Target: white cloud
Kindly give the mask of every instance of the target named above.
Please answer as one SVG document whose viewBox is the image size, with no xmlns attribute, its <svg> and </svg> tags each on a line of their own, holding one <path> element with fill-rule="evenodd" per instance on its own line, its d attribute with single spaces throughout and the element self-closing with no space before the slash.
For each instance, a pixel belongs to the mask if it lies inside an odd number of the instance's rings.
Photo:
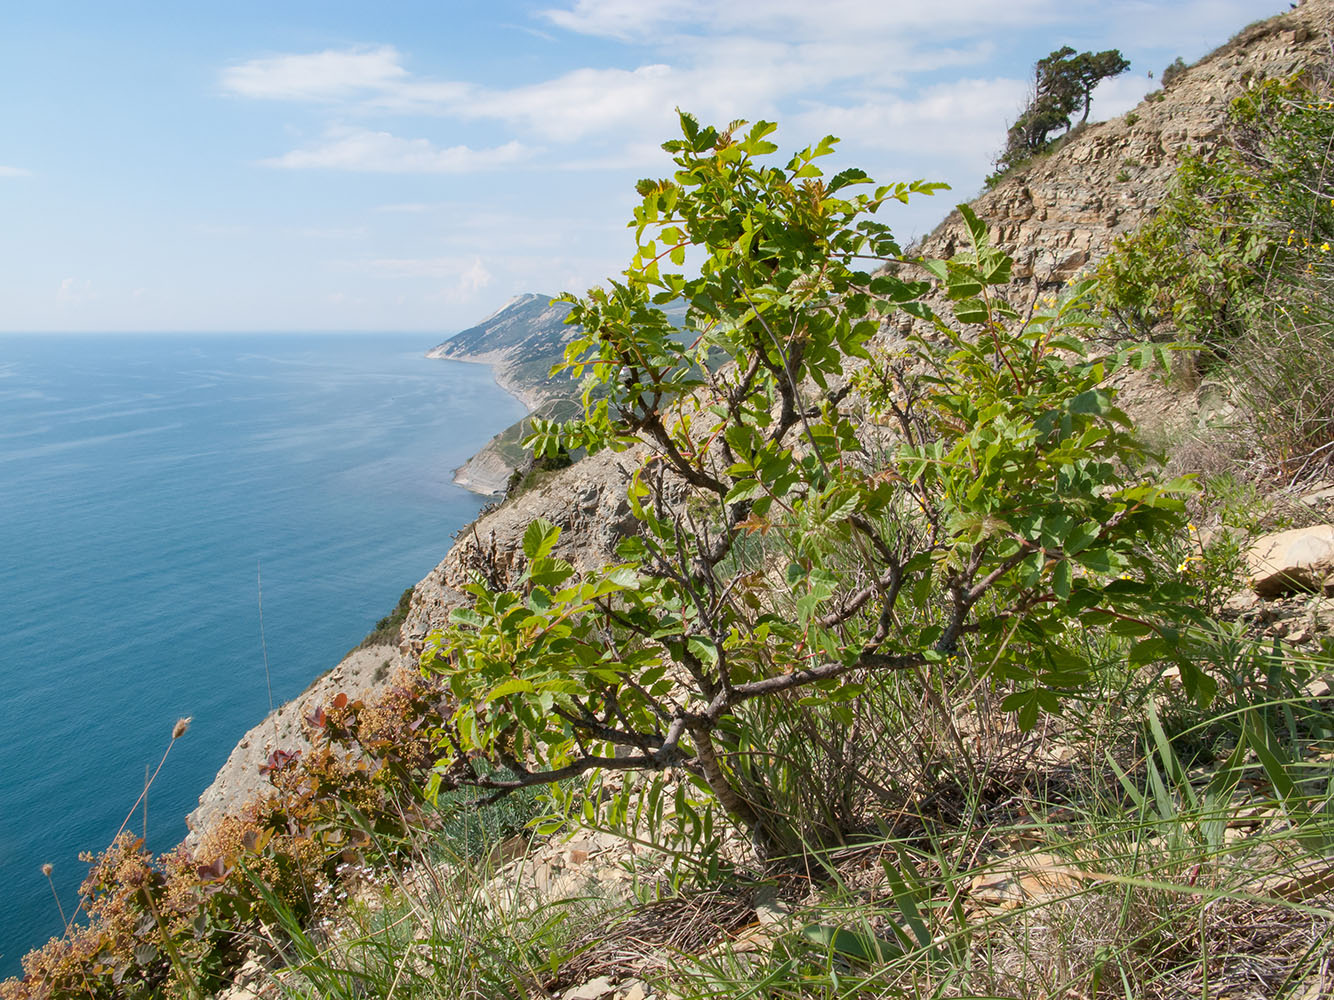
<svg viewBox="0 0 1334 1000">
<path fill-rule="evenodd" d="M 908 206 L 892 205 L 883 217 L 904 244 L 930 230 L 954 202 L 970 196 L 992 166 L 994 156 L 1004 143 L 1006 127 L 1020 111 L 1027 86 L 1025 81 L 1002 77 L 987 79 L 967 79 L 925 88 L 915 93 L 878 95 L 865 101 L 840 106 L 812 105 L 790 119 L 783 132 L 810 139 L 829 132 L 844 139 L 840 160 L 863 167 L 880 183 L 920 179 L 951 184 L 953 192 L 941 192 L 934 198 L 913 198 Z"/>
<path fill-rule="evenodd" d="M 709 5 L 701 0 L 578 0 L 572 8 L 543 10 L 540 14 L 554 25 L 576 33 L 625 40 L 640 39 L 660 32 L 665 26 L 684 19 L 696 20 L 708 14 Z"/>
<path fill-rule="evenodd" d="M 528 158 L 535 152 L 514 140 L 490 149 L 474 149 L 464 144 L 441 148 L 424 138 L 409 139 L 396 136 L 388 132 L 346 127 L 332 127 L 326 131 L 324 142 L 311 148 L 294 150 L 280 156 L 262 161 L 263 165 L 289 169 L 311 168 L 384 173 L 462 173 L 495 169 L 517 163 Z"/>
<path fill-rule="evenodd" d="M 353 101 L 350 109 L 363 114 L 376 112 L 447 116 L 463 121 L 497 120 L 551 142 L 575 142 L 598 134 L 617 134 L 632 142 L 672 129 L 676 106 L 710 120 L 725 121 L 738 116 L 776 115 L 781 101 L 812 96 L 837 83 L 853 93 L 903 86 L 906 73 L 980 64 L 991 54 L 990 41 L 920 51 L 893 33 L 871 44 L 866 38 L 795 41 L 737 34 L 718 38 L 690 37 L 684 61 L 646 63 L 632 69 L 583 67 L 534 84 L 501 89 L 412 77 L 394 81 Z"/>
<path fill-rule="evenodd" d="M 1134 73 L 1102 81 L 1093 91 L 1090 115 L 1090 120 L 1103 120 L 1123 114 L 1138 104 L 1145 94 L 1161 86 L 1156 78 L 1152 79 L 1143 74 Z"/>
<path fill-rule="evenodd" d="M 406 79 L 409 73 L 401 64 L 397 50 L 392 45 L 339 51 L 331 50 L 308 54 L 287 54 L 251 60 L 228 68 L 221 76 L 224 91 L 243 97 L 286 100 L 335 100 L 391 86 Z"/>
<path fill-rule="evenodd" d="M 0 165 L 0 177 L 17 177 L 30 176 L 32 172 L 25 168 L 12 166 Z"/>
<path fill-rule="evenodd" d="M 387 258 L 370 261 L 367 266 L 373 271 L 392 277 L 412 279 L 428 279 L 434 282 L 444 281 L 427 294 L 428 300 L 455 303 L 471 302 L 495 278 L 479 257 L 447 256 L 430 258 Z"/>
<path fill-rule="evenodd" d="M 670 157 L 661 147 L 661 138 L 625 142 L 608 152 L 592 156 L 581 156 L 555 164 L 557 169 L 569 171 L 598 170 L 634 170 L 654 172 L 675 170 Z M 669 130 L 675 132 L 674 126 Z"/>
<path fill-rule="evenodd" d="M 1068 12 L 1072 4 L 1058 0 L 1010 0 L 1002 4 L 991 0 L 954 0 L 938 4 L 887 2 L 869 4 L 862 0 L 823 0 L 815 5 L 806 0 L 730 0 L 726 4 L 707 0 L 577 0 L 572 6 L 543 10 L 540 15 L 554 25 L 575 33 L 629 41 L 652 42 L 696 31 L 712 34 L 738 32 L 760 36 L 776 30 L 789 37 L 833 39 L 872 35 L 958 35 L 962 30 L 979 36 L 998 26 L 1034 26 Z"/>
<path fill-rule="evenodd" d="M 480 258 L 476 258 L 470 266 L 460 277 L 459 281 L 460 287 L 472 292 L 478 291 L 489 284 L 493 276 L 482 264 Z"/>
<path fill-rule="evenodd" d="M 656 64 L 629 71 L 616 69 L 580 69 L 537 85 L 478 93 L 468 105 L 457 110 L 464 117 L 500 119 L 533 131 L 548 139 L 578 140 L 590 134 L 610 131 L 631 123 L 655 122 L 671 114 L 674 96 L 680 101 L 683 90 L 692 89 L 679 73 L 670 66 Z"/>
<path fill-rule="evenodd" d="M 797 130 L 812 134 L 820 130 L 843 136 L 856 136 L 860 145 L 900 151 L 926 150 L 936 155 L 965 156 L 990 153 L 1003 140 L 1007 121 L 1015 116 L 1023 101 L 1027 85 L 1022 79 L 967 79 L 924 89 L 911 97 L 886 96 L 880 100 L 845 106 L 815 105 L 794 118 Z"/>
<path fill-rule="evenodd" d="M 540 81 L 509 87 L 433 78 L 409 70 L 397 49 L 386 46 L 275 56 L 233 66 L 223 75 L 226 90 L 253 97 L 338 101 L 342 117 L 384 114 L 438 116 L 464 123 L 501 122 L 515 135 L 557 146 L 602 139 L 608 144 L 579 150 L 578 166 L 629 167 L 654 162 L 660 137 L 675 131 L 674 109 L 680 107 L 712 122 L 761 117 L 793 119 L 795 108 L 822 108 L 845 120 L 862 110 L 879 108 L 886 125 L 899 129 L 941 117 L 930 103 L 950 98 L 929 93 L 919 99 L 928 105 L 914 113 L 909 83 L 912 74 L 982 66 L 995 56 L 1001 29 L 1035 32 L 1045 24 L 1107 18 L 1109 9 L 1165 6 L 1162 0 L 1118 0 L 1110 5 L 1083 0 L 955 0 L 942 4 L 867 3 L 863 0 L 729 0 L 576 0 L 538 13 L 547 22 L 569 32 L 640 43 L 660 58 L 630 66 L 584 66 Z M 328 134 L 324 143 L 265 161 L 274 166 L 405 172 L 459 172 L 511 163 L 524 155 L 517 140 L 490 150 L 461 145 L 438 148 L 423 139 L 403 139 L 386 132 L 349 129 Z M 955 149 L 966 143 L 971 125 L 940 133 Z M 981 118 L 980 108 L 966 103 L 961 109 L 969 120 Z M 1000 118 L 1013 117 L 1018 108 L 1005 105 Z"/>
<path fill-rule="evenodd" d="M 62 303 L 76 305 L 97 297 L 90 280 L 82 280 L 71 277 L 66 277 L 60 282 L 56 294 L 57 300 Z"/>
<path fill-rule="evenodd" d="M 432 211 L 436 206 L 429 203 L 414 202 L 412 203 L 401 203 L 385 204 L 377 206 L 376 210 L 381 212 L 403 214 L 422 214 Z"/>
</svg>

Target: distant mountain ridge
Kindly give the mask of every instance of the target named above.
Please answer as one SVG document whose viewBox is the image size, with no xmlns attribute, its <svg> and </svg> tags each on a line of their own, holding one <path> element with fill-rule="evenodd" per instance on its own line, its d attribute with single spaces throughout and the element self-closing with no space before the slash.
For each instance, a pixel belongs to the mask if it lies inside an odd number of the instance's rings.
<svg viewBox="0 0 1334 1000">
<path fill-rule="evenodd" d="M 566 345 L 577 333 L 576 328 L 564 325 L 571 308 L 567 303 L 553 303 L 550 295 L 527 293 L 517 296 L 477 324 L 447 339 L 427 352 L 427 357 L 490 364 L 495 367 L 497 381 L 508 391 L 520 398 L 531 412 L 554 396 L 568 396 L 571 391 L 569 379 L 550 376 L 551 367 L 562 359 Z"/>
<path fill-rule="evenodd" d="M 521 441 L 527 434 L 531 415 L 551 419 L 568 419 L 579 413 L 578 384 L 566 374 L 551 375 L 552 368 L 563 360 L 566 347 L 580 332 L 578 327 L 565 324 L 571 306 L 548 295 L 528 292 L 517 296 L 477 324 L 450 337 L 428 351 L 426 357 L 492 365 L 497 383 L 524 403 L 530 415 L 499 434 L 454 473 L 455 482 L 475 492 L 490 496 L 504 491 L 512 473 L 528 460 Z M 684 327 L 685 303 L 675 303 L 665 311 L 675 326 Z"/>
</svg>

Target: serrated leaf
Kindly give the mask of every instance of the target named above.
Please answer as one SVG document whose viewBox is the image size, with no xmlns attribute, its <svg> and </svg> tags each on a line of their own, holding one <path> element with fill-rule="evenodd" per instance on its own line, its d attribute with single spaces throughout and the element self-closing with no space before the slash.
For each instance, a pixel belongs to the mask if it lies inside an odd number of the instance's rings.
<svg viewBox="0 0 1334 1000">
<path fill-rule="evenodd" d="M 521 678 L 511 678 L 498 685 L 489 692 L 483 700 L 484 705 L 514 693 L 528 693 L 534 690 L 533 684 L 528 680 Z"/>
<path fill-rule="evenodd" d="M 534 561 L 545 556 L 551 551 L 559 537 L 561 529 L 545 519 L 537 518 L 529 524 L 523 535 L 522 546 L 524 554 L 530 562 Z"/>
</svg>

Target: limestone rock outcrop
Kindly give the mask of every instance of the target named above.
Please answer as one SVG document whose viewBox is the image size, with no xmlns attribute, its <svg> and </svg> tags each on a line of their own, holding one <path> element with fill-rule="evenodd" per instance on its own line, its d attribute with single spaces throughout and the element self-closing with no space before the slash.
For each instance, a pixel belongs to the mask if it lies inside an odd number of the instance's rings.
<svg viewBox="0 0 1334 1000">
<path fill-rule="evenodd" d="M 1246 554 L 1246 567 L 1255 594 L 1265 597 L 1304 591 L 1334 593 L 1334 524 L 1325 524 L 1264 535 L 1255 541 Z"/>
<path fill-rule="evenodd" d="M 1334 0 L 1310 0 L 1291 12 L 1253 25 L 1173 79 L 1168 88 L 1144 100 L 1128 114 L 1083 128 L 1054 153 L 1016 171 L 971 203 L 978 216 L 989 224 L 991 241 L 1015 258 L 1013 302 L 1060 284 L 1106 254 L 1116 237 L 1135 229 L 1162 199 L 1183 151 L 1207 151 L 1223 138 L 1229 104 L 1251 83 L 1268 78 L 1283 78 L 1330 62 L 1330 35 L 1334 30 Z M 927 257 L 945 258 L 968 245 L 962 217 L 955 211 L 918 248 Z"/>
</svg>

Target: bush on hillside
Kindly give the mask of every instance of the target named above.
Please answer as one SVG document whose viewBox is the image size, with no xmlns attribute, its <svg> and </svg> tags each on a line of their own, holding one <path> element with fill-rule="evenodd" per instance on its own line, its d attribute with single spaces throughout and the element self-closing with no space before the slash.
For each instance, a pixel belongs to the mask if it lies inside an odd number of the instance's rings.
<svg viewBox="0 0 1334 1000">
<path fill-rule="evenodd" d="M 399 631 L 409 612 L 414 588 L 410 587 L 404 590 L 393 610 L 377 622 L 374 628 L 356 648 L 361 649 L 379 645 L 390 645 L 397 646 L 399 641 Z"/>
<path fill-rule="evenodd" d="M 639 183 L 638 252 L 622 278 L 571 302 L 570 322 L 585 331 L 567 350 L 566 365 L 585 380 L 585 415 L 564 425 L 535 420 L 534 452 L 621 450 L 645 441 L 650 455 L 635 468 L 628 499 L 640 529 L 619 547 L 620 563 L 582 576 L 554 554 L 560 528 L 535 520 L 522 539 L 526 568 L 510 590 L 473 583 L 472 602 L 431 638 L 423 666 L 441 675 L 457 706 L 442 736 L 435 788 L 475 786 L 502 792 L 605 770 L 685 769 L 705 796 L 693 806 L 683 785 L 675 803 L 702 847 L 718 832 L 702 807 L 714 801 L 770 856 L 798 847 L 772 774 L 737 764 L 767 752 L 745 709 L 756 700 L 790 703 L 850 724 L 854 703 L 885 674 L 944 671 L 987 679 L 1025 728 L 1086 689 L 1095 668 L 1070 636 L 1079 628 L 1109 623 L 1134 640 L 1132 664 L 1174 656 L 1189 587 L 1159 578 L 1147 548 L 1152 537 L 1178 528 L 1188 482 L 1158 483 L 1145 468 L 1150 456 L 1117 406 L 1107 378 L 1121 367 L 1152 360 L 1152 350 L 1088 357 L 1078 337 L 1090 282 L 1026 318 L 993 291 L 1010 278 L 1011 261 L 988 244 L 985 226 L 963 205 L 972 249 L 949 261 L 923 261 L 920 282 L 874 269 L 904 259 L 886 226 L 869 218 L 882 204 L 934 189 L 920 182 L 849 193 L 870 179 L 854 168 L 825 179 L 816 163 L 837 141 L 828 137 L 779 166 L 766 163 L 773 124 L 709 129 L 682 115 L 682 138 L 665 144 L 679 168 L 672 179 Z M 912 338 L 899 358 L 875 360 L 866 349 L 882 317 L 901 309 L 931 324 L 933 338 Z M 874 461 L 856 417 L 865 404 L 894 442 Z M 692 340 L 682 343 L 658 307 L 689 302 Z M 1206 698 L 1210 682 L 1184 658 L 1181 672 L 1189 692 Z M 953 303 L 947 314 L 934 314 L 920 299 L 935 282 Z M 689 250 L 704 257 L 698 278 L 672 272 Z M 514 774 L 503 780 L 476 765 L 487 758 Z"/>
<path fill-rule="evenodd" d="M 1124 330 L 1149 338 L 1163 329 L 1199 343 L 1206 374 L 1230 376 L 1246 408 L 1254 437 L 1271 465 L 1291 476 L 1310 474 L 1334 458 L 1334 393 L 1330 380 L 1334 373 L 1334 309 L 1329 292 L 1334 276 L 1334 190 L 1329 151 L 1334 143 L 1334 96 L 1328 86 L 1303 78 L 1259 83 L 1232 104 L 1226 141 L 1217 148 L 1183 156 L 1171 190 L 1148 223 L 1118 241 L 1098 267 L 1100 305 Z"/>
<path fill-rule="evenodd" d="M 1160 79 L 1162 88 L 1165 89 L 1178 79 L 1184 74 L 1188 67 L 1182 58 L 1179 56 L 1161 72 Z"/>
<path fill-rule="evenodd" d="M 1083 112 L 1079 125 L 1087 123 L 1093 90 L 1099 82 L 1125 72 L 1131 64 L 1116 50 L 1077 53 L 1071 46 L 1064 46 L 1035 63 L 1031 94 L 1028 104 L 1008 130 L 1005 148 L 996 157 L 997 174 L 1003 174 L 1050 148 L 1052 133 L 1070 130 L 1074 113 Z"/>
</svg>

